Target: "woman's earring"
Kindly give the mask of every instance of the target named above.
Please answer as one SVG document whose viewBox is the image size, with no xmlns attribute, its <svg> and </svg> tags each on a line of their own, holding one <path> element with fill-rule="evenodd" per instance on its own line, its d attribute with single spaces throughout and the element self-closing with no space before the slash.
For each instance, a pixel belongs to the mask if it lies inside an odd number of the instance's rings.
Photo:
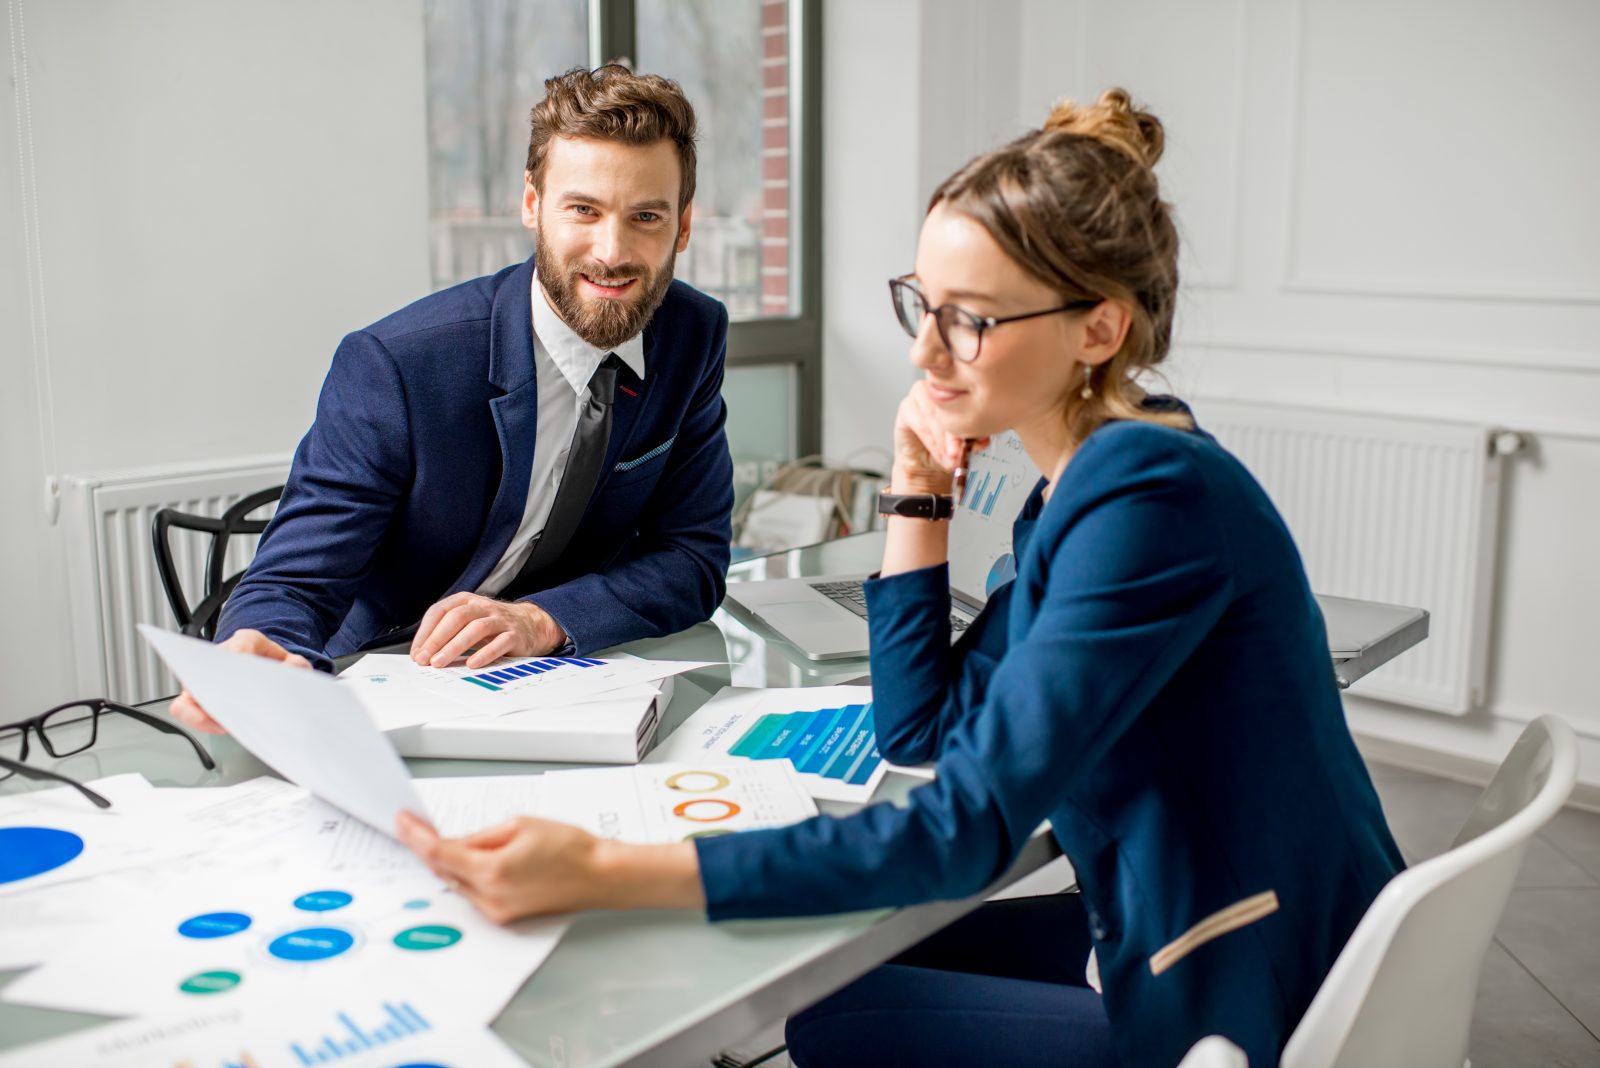
<svg viewBox="0 0 1600 1068">
<path fill-rule="evenodd" d="M 1084 400 L 1090 400 L 1094 396 L 1091 377 L 1092 373 L 1092 365 L 1084 363 L 1084 379 L 1082 388 L 1080 392 L 1080 397 Z"/>
</svg>

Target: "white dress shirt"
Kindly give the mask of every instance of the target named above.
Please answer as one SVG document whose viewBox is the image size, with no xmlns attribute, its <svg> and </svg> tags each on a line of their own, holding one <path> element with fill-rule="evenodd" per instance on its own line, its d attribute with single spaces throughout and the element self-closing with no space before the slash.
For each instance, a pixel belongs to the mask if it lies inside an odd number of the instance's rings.
<svg viewBox="0 0 1600 1068">
<path fill-rule="evenodd" d="M 536 274 L 531 285 L 532 330 L 537 394 L 536 434 L 530 482 L 521 521 L 502 558 L 475 592 L 485 596 L 495 596 L 509 585 L 530 554 L 534 536 L 543 530 L 551 510 L 571 451 L 581 409 L 587 403 L 589 380 L 611 350 L 642 380 L 645 374 L 642 334 L 635 335 L 612 350 L 597 349 L 577 335 L 549 304 Z"/>
</svg>

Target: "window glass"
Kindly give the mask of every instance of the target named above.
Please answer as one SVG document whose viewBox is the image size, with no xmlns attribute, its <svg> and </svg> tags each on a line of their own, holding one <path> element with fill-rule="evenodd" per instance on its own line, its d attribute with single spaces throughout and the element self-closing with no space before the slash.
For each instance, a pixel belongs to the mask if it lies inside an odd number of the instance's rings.
<svg viewBox="0 0 1600 1068">
<path fill-rule="evenodd" d="M 791 69 L 790 0 L 639 0 L 636 7 L 638 70 L 676 79 L 695 108 L 701 132 L 690 249 L 679 257 L 676 275 L 726 303 L 734 320 L 793 316 L 800 312 L 794 219 L 792 129 L 797 88 Z"/>
<path fill-rule="evenodd" d="M 532 255 L 532 237 L 521 224 L 520 209 L 529 132 L 528 111 L 543 95 L 544 79 L 588 62 L 588 0 L 424 0 L 432 278 L 437 289 L 494 271 Z"/>
</svg>

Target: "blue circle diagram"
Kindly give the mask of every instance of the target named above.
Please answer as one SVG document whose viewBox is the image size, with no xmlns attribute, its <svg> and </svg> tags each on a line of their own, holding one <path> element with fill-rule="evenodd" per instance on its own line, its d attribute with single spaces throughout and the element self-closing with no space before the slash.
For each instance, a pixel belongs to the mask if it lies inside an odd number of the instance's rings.
<svg viewBox="0 0 1600 1068">
<path fill-rule="evenodd" d="M 23 826 L 0 828 L 0 884 L 18 881 L 51 871 L 68 863 L 84 851 L 84 842 L 77 834 L 53 828 Z"/>
<path fill-rule="evenodd" d="M 355 940 L 353 934 L 341 928 L 327 927 L 315 927 L 291 931 L 272 940 L 266 948 L 273 957 L 294 962 L 314 962 L 338 956 L 351 948 Z"/>
<path fill-rule="evenodd" d="M 198 915 L 183 922 L 177 929 L 180 935 L 193 939 L 211 939 L 229 936 L 248 929 L 252 923 L 251 917 L 242 913 L 230 912 L 218 912 Z"/>
<path fill-rule="evenodd" d="M 334 890 L 325 890 L 307 893 L 296 899 L 293 904 L 296 909 L 312 912 L 325 912 L 345 907 L 353 901 L 352 895 L 346 892 Z"/>
</svg>

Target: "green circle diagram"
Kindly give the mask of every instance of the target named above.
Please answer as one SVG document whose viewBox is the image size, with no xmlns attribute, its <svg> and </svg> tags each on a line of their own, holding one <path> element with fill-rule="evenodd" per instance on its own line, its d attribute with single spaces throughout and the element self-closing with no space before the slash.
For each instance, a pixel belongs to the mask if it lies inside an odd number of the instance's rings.
<svg viewBox="0 0 1600 1068">
<path fill-rule="evenodd" d="M 217 970 L 199 973 L 188 978 L 180 984 L 179 989 L 184 993 L 198 995 L 206 995 L 224 992 L 232 989 L 242 983 L 242 978 L 238 973 L 224 970 Z"/>
<path fill-rule="evenodd" d="M 425 925 L 406 929 L 395 936 L 393 940 L 394 944 L 403 949 L 417 951 L 428 951 L 446 948 L 460 941 L 462 934 L 460 930 L 453 927 L 441 925 Z"/>
</svg>

